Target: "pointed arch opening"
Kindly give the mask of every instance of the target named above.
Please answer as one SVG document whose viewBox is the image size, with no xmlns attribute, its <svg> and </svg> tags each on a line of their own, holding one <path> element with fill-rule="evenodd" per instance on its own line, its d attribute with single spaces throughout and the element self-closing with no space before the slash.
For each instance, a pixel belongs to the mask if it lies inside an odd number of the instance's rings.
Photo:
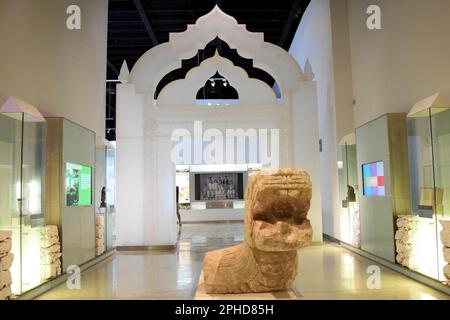
<svg viewBox="0 0 450 320">
<path fill-rule="evenodd" d="M 199 66 L 201 62 L 214 56 L 216 51 L 223 57 L 233 62 L 234 65 L 240 67 L 246 71 L 250 78 L 261 80 L 273 88 L 277 98 L 281 99 L 281 90 L 278 90 L 279 86 L 273 77 L 267 72 L 261 69 L 254 67 L 252 59 L 241 57 L 236 49 L 231 49 L 229 45 L 218 37 L 217 36 L 214 40 L 210 41 L 204 49 L 198 50 L 197 54 L 190 59 L 182 60 L 182 67 L 174 70 L 165 75 L 159 82 L 154 95 L 154 100 L 158 99 L 159 94 L 165 86 L 174 81 L 185 78 L 187 73 L 192 69 Z"/>
</svg>

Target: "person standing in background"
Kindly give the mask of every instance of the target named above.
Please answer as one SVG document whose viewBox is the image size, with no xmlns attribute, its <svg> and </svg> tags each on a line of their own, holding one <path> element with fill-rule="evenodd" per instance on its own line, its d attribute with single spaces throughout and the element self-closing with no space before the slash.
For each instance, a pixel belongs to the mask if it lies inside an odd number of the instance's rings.
<svg viewBox="0 0 450 320">
<path fill-rule="evenodd" d="M 176 213 L 178 221 L 179 226 L 181 226 L 182 225 L 181 220 L 181 218 L 179 210 L 179 188 L 180 187 L 176 186 Z"/>
</svg>

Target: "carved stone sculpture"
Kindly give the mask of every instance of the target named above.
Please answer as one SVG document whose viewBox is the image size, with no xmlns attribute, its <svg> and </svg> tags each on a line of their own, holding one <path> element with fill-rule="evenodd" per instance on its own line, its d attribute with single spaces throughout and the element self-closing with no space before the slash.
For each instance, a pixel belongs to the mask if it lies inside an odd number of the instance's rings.
<svg viewBox="0 0 450 320">
<path fill-rule="evenodd" d="M 106 187 L 103 186 L 101 190 L 101 199 L 100 208 L 106 208 Z"/>
<path fill-rule="evenodd" d="M 41 278 L 44 280 L 55 278 L 61 275 L 62 271 L 61 264 L 61 258 L 62 254 L 61 249 L 61 245 L 58 228 L 56 225 L 48 225 L 40 227 L 40 242 L 41 250 L 40 254 L 41 266 Z"/>
<path fill-rule="evenodd" d="M 204 279 L 206 292 L 211 294 L 266 292 L 289 289 L 297 273 L 298 260 L 297 255 L 297 250 L 310 244 L 312 236 L 312 228 L 307 216 L 309 210 L 312 193 L 311 182 L 308 173 L 302 170 L 289 168 L 290 169 L 265 170 L 249 177 L 247 189 L 245 209 L 245 239 L 243 243 L 237 246 L 209 252 L 205 255 L 204 268 Z"/>
<path fill-rule="evenodd" d="M 397 226 L 397 230 L 395 234 L 396 248 L 397 253 L 396 258 L 397 263 L 405 267 L 412 269 L 413 267 L 412 252 L 413 254 L 413 237 L 414 233 L 418 226 L 419 222 L 419 217 L 412 215 L 400 215 L 396 221 Z"/>
<path fill-rule="evenodd" d="M 13 254 L 10 252 L 12 247 L 12 232 L 0 230 L 0 300 L 10 299 L 12 295 L 11 290 L 12 277 L 11 274 L 10 269 L 13 262 Z"/>
<path fill-rule="evenodd" d="M 443 245 L 443 253 L 444 259 L 447 263 L 443 268 L 443 272 L 445 276 L 449 281 L 450 279 L 450 220 L 440 220 L 440 223 L 442 227 L 440 234 L 441 241 Z M 446 283 L 450 286 L 450 281 Z"/>
</svg>

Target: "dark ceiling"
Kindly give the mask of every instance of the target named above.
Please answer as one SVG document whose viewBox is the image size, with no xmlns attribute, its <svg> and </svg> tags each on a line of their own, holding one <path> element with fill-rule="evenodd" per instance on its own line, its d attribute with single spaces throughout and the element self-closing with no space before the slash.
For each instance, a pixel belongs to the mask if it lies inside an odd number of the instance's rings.
<svg viewBox="0 0 450 320">
<path fill-rule="evenodd" d="M 123 60 L 127 61 L 130 70 L 141 55 L 154 46 L 168 41 L 170 32 L 183 32 L 188 24 L 194 24 L 197 19 L 207 13 L 217 4 L 225 12 L 235 17 L 240 24 L 246 24 L 248 31 L 264 33 L 265 41 L 278 45 L 288 50 L 302 16 L 310 0 L 208 0 L 109 0 L 107 80 L 116 80 Z M 272 77 L 260 69 L 253 68 L 251 60 L 240 57 L 236 50 L 230 49 L 226 43 L 217 38 L 209 44 L 204 50 L 200 50 L 196 56 L 191 59 L 183 61 L 183 67 L 168 74 L 161 82 L 155 95 L 168 83 L 176 79 L 183 78 L 189 70 L 213 55 L 216 49 L 235 64 L 245 69 L 251 77 L 260 79 L 272 86 L 274 83 Z M 115 83 L 107 82 L 106 138 L 110 140 L 115 140 Z"/>
</svg>

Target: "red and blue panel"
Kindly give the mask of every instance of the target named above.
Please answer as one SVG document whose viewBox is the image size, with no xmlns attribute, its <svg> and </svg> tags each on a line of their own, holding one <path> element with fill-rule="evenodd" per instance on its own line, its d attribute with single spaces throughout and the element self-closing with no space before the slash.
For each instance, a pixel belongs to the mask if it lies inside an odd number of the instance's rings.
<svg viewBox="0 0 450 320">
<path fill-rule="evenodd" d="M 383 161 L 378 162 L 370 163 L 363 165 L 363 171 L 364 193 L 365 196 L 385 196 L 384 170 Z"/>
</svg>

